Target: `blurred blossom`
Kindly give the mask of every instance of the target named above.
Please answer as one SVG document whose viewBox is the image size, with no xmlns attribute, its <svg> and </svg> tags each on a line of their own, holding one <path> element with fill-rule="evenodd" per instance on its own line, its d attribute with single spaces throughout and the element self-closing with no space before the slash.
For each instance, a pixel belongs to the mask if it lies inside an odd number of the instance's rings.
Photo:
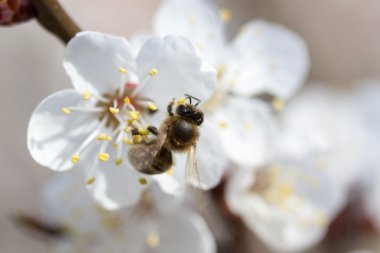
<svg viewBox="0 0 380 253">
<path fill-rule="evenodd" d="M 192 40 L 198 47 L 202 54 L 218 71 L 218 83 L 216 92 L 211 99 L 201 107 L 206 113 L 205 119 L 219 136 L 225 155 L 232 161 L 243 166 L 255 166 L 264 162 L 269 156 L 268 150 L 272 142 L 274 127 L 274 122 L 271 116 L 273 108 L 281 109 L 285 100 L 291 97 L 301 86 L 308 72 L 309 60 L 307 49 L 303 40 L 296 34 L 283 26 L 259 20 L 250 22 L 243 27 L 237 37 L 230 43 L 225 40 L 225 25 L 233 15 L 228 9 L 218 10 L 210 1 L 194 0 L 166 0 L 160 7 L 155 17 L 153 35 L 142 33 L 132 39 L 132 42 L 137 44 L 141 43 L 151 36 L 162 36 L 169 34 L 185 36 Z M 252 99 L 252 97 L 268 97 L 273 106 L 270 106 L 259 99 Z M 197 146 L 201 148 L 201 143 Z"/>
<path fill-rule="evenodd" d="M 241 216 L 246 225 L 262 239 L 268 247 L 280 252 L 291 252 L 304 250 L 318 243 L 324 236 L 330 223 L 345 205 L 350 187 L 357 177 L 359 171 L 364 150 L 365 137 L 362 126 L 358 120 L 348 99 L 331 91 L 320 88 L 311 87 L 303 91 L 287 108 L 279 117 L 279 130 L 274 160 L 263 168 L 253 168 L 236 172 L 229 183 L 227 193 L 227 202 L 232 211 Z"/>
<path fill-rule="evenodd" d="M 52 243 L 53 252 L 61 253 L 78 252 L 84 253 L 107 252 L 116 253 L 123 252 L 138 253 L 153 252 L 172 253 L 185 252 L 214 253 L 216 248 L 214 240 L 206 224 L 200 216 L 182 204 L 181 199 L 172 195 L 167 195 L 154 183 L 145 191 L 139 203 L 135 207 L 112 211 L 106 210 L 95 203 L 82 183 L 79 169 L 59 175 L 47 184 L 43 191 L 44 200 L 43 213 L 46 220 L 53 224 L 61 224 L 66 228 L 68 235 L 64 238 L 59 238 Z"/>
<path fill-rule="evenodd" d="M 182 37 L 170 36 L 152 39 L 145 43 L 138 55 L 135 58 L 129 44 L 124 38 L 93 32 L 80 32 L 68 44 L 64 59 L 64 67 L 75 88 L 58 92 L 45 99 L 35 110 L 30 120 L 28 130 L 28 148 L 32 156 L 38 163 L 57 171 L 83 168 L 86 177 L 82 183 L 87 185 L 93 197 L 106 208 L 115 209 L 125 205 L 134 205 L 139 199 L 141 194 L 152 181 L 158 182 L 166 192 L 177 193 L 182 182 L 166 173 L 153 176 L 138 173 L 125 158 L 130 145 L 138 144 L 149 139 L 153 134 L 149 126 L 159 126 L 165 117 L 167 106 L 173 98 L 189 94 L 205 101 L 213 94 L 215 86 L 215 72 L 204 64 L 190 41 Z M 175 171 L 184 177 L 185 165 Z"/>
<path fill-rule="evenodd" d="M 10 25 L 24 21 L 25 21 L 31 18 L 35 15 L 35 12 L 33 7 L 29 0 L 3 0 L 1 1 L 0 2 L 0 25 Z"/>
<path fill-rule="evenodd" d="M 375 81 L 368 81 L 360 84 L 356 90 L 352 94 L 351 98 L 356 107 L 357 114 L 363 125 L 367 134 L 365 153 L 362 158 L 362 163 L 361 170 L 358 176 L 358 180 L 359 186 L 362 191 L 367 213 L 368 213 L 378 231 L 380 231 L 380 161 L 379 153 L 380 147 L 380 83 Z"/>
</svg>

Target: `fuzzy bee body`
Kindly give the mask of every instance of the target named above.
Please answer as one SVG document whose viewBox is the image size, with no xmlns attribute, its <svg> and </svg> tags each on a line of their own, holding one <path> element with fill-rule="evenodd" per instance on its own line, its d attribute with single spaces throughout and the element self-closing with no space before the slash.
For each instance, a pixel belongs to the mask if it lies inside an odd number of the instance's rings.
<svg viewBox="0 0 380 253">
<path fill-rule="evenodd" d="M 168 115 L 162 124 L 158 135 L 154 140 L 134 146 L 129 150 L 128 157 L 135 169 L 142 173 L 151 175 L 154 174 L 160 174 L 170 169 L 173 164 L 172 152 L 195 152 L 195 147 L 199 137 L 199 127 L 203 121 L 203 113 L 195 105 L 191 104 L 191 96 L 188 96 L 190 103 L 184 103 L 178 104 L 173 100 L 168 106 Z M 192 164 L 197 164 L 193 162 Z"/>
</svg>

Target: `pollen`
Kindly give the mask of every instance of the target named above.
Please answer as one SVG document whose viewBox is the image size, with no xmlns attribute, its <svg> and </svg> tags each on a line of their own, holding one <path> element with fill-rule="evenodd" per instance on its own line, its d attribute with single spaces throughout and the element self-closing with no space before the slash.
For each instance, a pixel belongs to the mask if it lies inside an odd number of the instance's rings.
<svg viewBox="0 0 380 253">
<path fill-rule="evenodd" d="M 140 144 L 143 140 L 143 139 L 142 135 L 133 135 L 133 144 Z"/>
<path fill-rule="evenodd" d="M 129 125 L 128 127 L 126 127 L 122 130 L 126 133 L 128 133 L 132 131 L 132 129 Z"/>
<path fill-rule="evenodd" d="M 116 150 L 119 146 L 118 143 L 113 143 L 113 146 Z"/>
<path fill-rule="evenodd" d="M 76 154 L 73 154 L 71 157 L 71 162 L 74 164 L 80 161 L 80 156 Z"/>
<path fill-rule="evenodd" d="M 129 97 L 125 97 L 123 100 L 124 104 L 126 105 L 130 105 L 131 103 L 131 101 Z"/>
<path fill-rule="evenodd" d="M 112 140 L 112 137 L 111 136 L 107 136 L 107 134 L 105 133 L 100 133 L 102 134 L 98 135 L 97 140 L 101 141 L 105 140 L 110 141 Z"/>
<path fill-rule="evenodd" d="M 284 107 L 284 101 L 278 98 L 274 98 L 276 99 L 273 99 L 271 103 L 273 108 L 278 111 L 281 111 Z"/>
<path fill-rule="evenodd" d="M 114 107 L 110 107 L 109 110 L 112 114 L 116 114 L 119 113 L 119 109 Z"/>
<path fill-rule="evenodd" d="M 133 141 L 127 138 L 123 138 L 122 141 L 127 144 L 130 145 L 134 144 L 133 143 Z"/>
<path fill-rule="evenodd" d="M 62 111 L 65 115 L 69 115 L 71 112 L 71 110 L 67 108 L 63 108 L 61 109 Z"/>
<path fill-rule="evenodd" d="M 140 117 L 140 113 L 137 111 L 130 111 L 128 114 L 131 119 L 134 120 L 138 120 Z"/>
<path fill-rule="evenodd" d="M 128 74 L 128 71 L 124 68 L 120 67 L 118 70 L 120 73 L 126 75 L 124 74 Z"/>
<path fill-rule="evenodd" d="M 227 8 L 222 8 L 219 12 L 219 17 L 220 17 L 222 21 L 226 23 L 231 21 L 232 17 L 232 11 Z"/>
<path fill-rule="evenodd" d="M 181 97 L 183 98 L 179 98 L 177 101 L 178 104 L 184 104 L 186 101 L 186 97 Z"/>
<path fill-rule="evenodd" d="M 150 76 L 154 76 L 158 74 L 158 70 L 154 68 L 150 70 L 149 74 Z"/>
<path fill-rule="evenodd" d="M 146 242 L 149 247 L 153 249 L 157 248 L 160 244 L 160 238 L 158 234 L 156 232 L 152 231 L 148 233 L 146 238 Z"/>
<path fill-rule="evenodd" d="M 89 185 L 93 184 L 96 180 L 96 178 L 94 177 L 91 178 L 86 181 L 87 186 L 88 185 Z"/>
<path fill-rule="evenodd" d="M 82 95 L 83 100 L 89 100 L 91 96 L 91 93 L 88 91 L 84 91 Z"/>
<path fill-rule="evenodd" d="M 148 183 L 146 178 L 141 178 L 138 180 L 141 185 L 146 185 Z"/>
<path fill-rule="evenodd" d="M 114 162 L 116 166 L 118 166 L 122 163 L 122 159 L 120 158 L 117 159 L 116 158 Z"/>
<path fill-rule="evenodd" d="M 109 154 L 104 152 L 98 154 L 98 159 L 103 162 L 107 162 L 109 159 Z"/>
<path fill-rule="evenodd" d="M 138 128 L 138 131 L 140 135 L 149 135 L 150 132 L 146 129 L 144 128 L 139 127 L 141 128 Z"/>
<path fill-rule="evenodd" d="M 147 106 L 149 109 L 149 110 L 153 111 L 157 111 L 158 109 L 158 108 L 154 103 L 150 102 L 148 102 Z"/>
</svg>

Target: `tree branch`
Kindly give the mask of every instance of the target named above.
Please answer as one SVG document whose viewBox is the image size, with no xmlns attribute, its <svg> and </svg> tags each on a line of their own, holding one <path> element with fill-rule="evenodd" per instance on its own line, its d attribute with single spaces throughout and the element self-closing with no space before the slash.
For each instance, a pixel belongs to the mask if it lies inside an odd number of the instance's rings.
<svg viewBox="0 0 380 253">
<path fill-rule="evenodd" d="M 54 34 L 58 37 L 66 44 L 72 37 L 74 37 L 77 32 L 82 31 L 79 27 L 70 17 L 59 3 L 57 0 L 30 0 L 34 6 L 36 10 L 36 17 L 40 24 L 49 31 Z"/>
</svg>

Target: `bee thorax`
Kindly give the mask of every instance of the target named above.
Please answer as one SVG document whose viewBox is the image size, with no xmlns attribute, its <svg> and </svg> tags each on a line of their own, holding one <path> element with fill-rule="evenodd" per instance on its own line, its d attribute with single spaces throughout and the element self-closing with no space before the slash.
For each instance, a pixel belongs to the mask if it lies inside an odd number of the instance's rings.
<svg viewBox="0 0 380 253">
<path fill-rule="evenodd" d="M 168 144 L 169 148 L 175 151 L 185 151 L 197 142 L 199 136 L 199 132 L 197 126 L 186 121 L 178 118 L 179 119 L 174 119 L 171 123 L 169 128 L 168 129 L 168 141 L 167 146 Z"/>
</svg>

